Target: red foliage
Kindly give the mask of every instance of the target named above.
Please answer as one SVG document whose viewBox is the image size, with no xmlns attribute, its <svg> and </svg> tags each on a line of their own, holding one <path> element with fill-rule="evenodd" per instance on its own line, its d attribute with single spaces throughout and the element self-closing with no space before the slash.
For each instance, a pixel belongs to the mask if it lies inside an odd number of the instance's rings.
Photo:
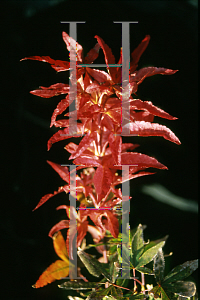
<svg viewBox="0 0 200 300">
<path fill-rule="evenodd" d="M 165 75 L 172 75 L 178 71 L 165 68 L 147 67 L 137 70 L 138 62 L 149 42 L 150 36 L 146 36 L 139 45 L 131 54 L 129 74 L 129 83 L 127 87 L 129 98 L 130 114 L 126 112 L 122 114 L 122 98 L 121 67 L 107 67 L 107 72 L 91 68 L 79 66 L 81 64 L 91 64 L 98 57 L 99 49 L 103 50 L 106 64 L 115 64 L 115 58 L 110 48 L 99 36 L 95 36 L 97 43 L 84 58 L 82 46 L 63 32 L 63 39 L 68 50 L 76 48 L 77 58 L 77 97 L 76 102 L 77 112 L 77 132 L 69 136 L 69 114 L 67 110 L 70 104 L 69 95 L 69 84 L 59 83 L 30 92 L 44 98 L 65 94 L 65 98 L 60 101 L 53 113 L 51 120 L 51 126 L 63 128 L 53 135 L 48 142 L 48 151 L 55 142 L 85 135 L 78 145 L 72 142 L 68 143 L 65 148 L 71 155 L 69 159 L 73 159 L 73 163 L 80 166 L 76 170 L 85 168 L 76 179 L 77 184 L 76 193 L 70 192 L 79 202 L 78 213 L 74 207 L 69 213 L 69 206 L 64 205 L 57 208 L 66 210 L 68 217 L 77 221 L 77 225 L 69 228 L 69 220 L 63 220 L 57 223 L 49 232 L 49 236 L 53 237 L 55 233 L 64 228 L 68 228 L 66 244 L 69 256 L 72 260 L 72 240 L 69 244 L 69 231 L 73 238 L 77 229 L 77 247 L 80 246 L 85 235 L 90 232 L 95 243 L 99 242 L 104 236 L 107 229 L 116 239 L 119 233 L 119 223 L 114 207 L 121 204 L 122 200 L 121 190 L 115 187 L 124 181 L 154 173 L 143 171 L 148 168 L 168 169 L 164 165 L 158 162 L 155 158 L 133 151 L 138 145 L 130 143 L 122 143 L 122 118 L 124 127 L 130 127 L 130 136 L 160 136 L 179 145 L 179 140 L 171 130 L 165 126 L 153 122 L 155 116 L 171 120 L 177 119 L 158 107 L 154 106 L 151 102 L 133 98 L 143 80 L 148 77 L 158 74 Z M 44 195 L 35 209 L 40 206 L 53 196 L 64 191 L 69 194 L 70 188 L 69 168 L 47 161 L 66 183 L 52 194 Z M 54 60 L 47 56 L 33 56 L 24 59 L 29 59 L 47 62 L 58 72 L 69 70 L 70 64 L 66 61 Z M 129 165 L 129 172 L 123 177 L 115 172 L 122 169 L 122 165 Z M 118 64 L 122 64 L 122 50 Z M 47 272 L 54 271 L 55 264 Z M 93 222 L 94 226 L 89 225 L 89 219 Z M 63 113 L 65 118 L 59 119 Z M 43 284 L 36 284 L 36 288 Z M 45 284 L 50 281 L 46 278 Z"/>
</svg>

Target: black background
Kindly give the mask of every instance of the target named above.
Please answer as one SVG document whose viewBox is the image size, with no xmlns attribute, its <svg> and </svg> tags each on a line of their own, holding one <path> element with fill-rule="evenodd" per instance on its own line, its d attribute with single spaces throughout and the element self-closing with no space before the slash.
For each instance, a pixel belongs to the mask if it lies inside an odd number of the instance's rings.
<svg viewBox="0 0 200 300">
<path fill-rule="evenodd" d="M 55 59 L 68 60 L 68 52 L 62 38 L 62 31 L 69 32 L 69 26 L 59 21 L 86 21 L 86 23 L 77 25 L 77 39 L 87 53 L 96 43 L 95 35 L 99 35 L 110 46 L 118 61 L 121 42 L 121 24 L 113 24 L 113 21 L 139 21 L 139 23 L 130 25 L 130 51 L 135 48 L 148 33 L 151 37 L 150 43 L 139 63 L 139 68 L 146 66 L 163 67 L 180 70 L 174 76 L 156 76 L 148 78 L 139 86 L 138 97 L 153 103 L 179 119 L 175 121 L 156 119 L 156 121 L 169 127 L 178 136 L 182 143 L 179 147 L 163 139 L 155 137 L 143 138 L 129 138 L 129 141 L 140 144 L 139 152 L 155 157 L 162 163 L 168 166 L 168 171 L 158 171 L 155 175 L 136 179 L 131 182 L 131 212 L 130 223 L 132 228 L 140 223 L 148 225 L 145 231 L 145 239 L 158 239 L 169 233 L 169 238 L 164 249 L 166 254 L 173 251 L 173 256 L 167 258 L 166 270 L 186 261 L 197 258 L 197 214 L 182 211 L 154 200 L 140 192 L 143 184 L 160 183 L 173 193 L 184 198 L 197 201 L 197 109 L 197 1 L 56 1 L 7 1 L 1 3 L 1 118 L 2 122 L 1 139 L 2 159 L 1 236 L 1 282 L 6 299 L 66 299 L 68 293 L 57 288 L 57 282 L 37 290 L 31 288 L 45 268 L 57 259 L 48 233 L 52 226 L 66 216 L 63 212 L 54 210 L 58 205 L 66 202 L 66 198 L 63 194 L 53 198 L 33 214 L 32 210 L 44 194 L 51 193 L 64 183 L 46 162 L 47 159 L 61 164 L 68 162 L 68 155 L 63 148 L 66 142 L 56 143 L 48 153 L 45 145 L 55 131 L 49 128 L 51 115 L 60 98 L 45 99 L 31 95 L 29 91 L 42 86 L 48 86 L 57 82 L 68 82 L 68 73 L 57 73 L 47 64 L 31 61 L 20 62 L 21 58 L 36 55 L 46 55 Z M 197 272 L 189 279 L 197 281 Z M 102 63 L 103 54 L 97 62 Z"/>
</svg>

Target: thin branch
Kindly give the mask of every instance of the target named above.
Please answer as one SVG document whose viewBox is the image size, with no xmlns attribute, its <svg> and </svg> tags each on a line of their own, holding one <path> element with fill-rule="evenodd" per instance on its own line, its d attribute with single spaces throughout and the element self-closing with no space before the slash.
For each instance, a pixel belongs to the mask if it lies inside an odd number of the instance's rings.
<svg viewBox="0 0 200 300">
<path fill-rule="evenodd" d="M 134 280 L 134 292 L 138 291 L 137 290 L 137 287 L 136 280 Z M 135 277 L 135 269 L 133 269 L 133 280 Z"/>
<path fill-rule="evenodd" d="M 146 294 L 145 293 L 145 290 L 144 292 L 145 288 L 145 277 L 144 273 L 141 273 L 141 277 L 142 287 L 141 285 L 142 293 Z"/>
</svg>

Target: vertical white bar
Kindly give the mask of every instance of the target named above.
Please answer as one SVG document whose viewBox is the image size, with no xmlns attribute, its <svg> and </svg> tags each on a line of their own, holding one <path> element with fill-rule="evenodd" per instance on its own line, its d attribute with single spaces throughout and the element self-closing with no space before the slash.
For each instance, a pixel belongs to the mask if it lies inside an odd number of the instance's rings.
<svg viewBox="0 0 200 300">
<path fill-rule="evenodd" d="M 130 205 L 130 199 L 129 195 L 130 189 L 130 184 L 129 180 L 124 181 L 126 177 L 127 179 L 127 174 L 129 174 L 129 165 L 122 165 L 122 238 L 121 243 L 122 243 L 121 247 L 122 249 L 122 245 L 126 245 L 127 243 L 127 239 L 129 242 L 129 223 Z M 128 252 L 129 254 L 127 258 L 127 253 L 122 252 L 122 267 L 121 277 L 125 279 L 130 279 L 130 252 Z M 125 265 L 123 262 L 124 261 L 128 262 Z"/>
<path fill-rule="evenodd" d="M 130 134 L 130 130 L 128 125 L 128 127 L 124 127 L 124 125 L 130 122 L 130 117 L 129 96 L 129 79 L 130 59 L 130 49 L 129 26 L 129 22 L 122 22 L 122 134 Z"/>
<path fill-rule="evenodd" d="M 69 134 L 64 134 L 67 135 L 72 136 L 78 134 L 77 129 L 77 107 L 76 103 L 77 99 L 77 83 L 76 68 L 77 54 L 76 43 L 70 41 L 70 66 L 69 87 L 69 104 L 70 102 L 69 109 Z M 77 24 L 80 23 L 85 23 L 85 21 L 75 22 L 67 21 L 63 21 L 60 23 L 69 23 L 69 36 L 76 41 L 77 39 Z"/>
<path fill-rule="evenodd" d="M 77 274 L 77 220 L 74 216 L 74 213 L 76 210 L 76 165 L 65 164 L 60 166 L 68 166 L 69 168 L 69 183 L 70 189 L 69 193 L 70 207 L 70 212 L 69 233 L 69 248 L 70 252 L 72 249 L 72 253 L 69 253 L 69 277 L 65 277 L 71 279 L 83 279 L 83 277 L 78 277 Z"/>
<path fill-rule="evenodd" d="M 75 199 L 72 195 L 76 194 L 76 166 L 74 165 L 69 165 L 70 169 L 70 190 L 69 194 L 70 206 L 70 214 L 69 233 L 69 248 L 73 251 L 72 253 L 73 259 L 71 259 L 69 254 L 69 275 L 70 279 L 77 279 L 77 220 L 74 218 L 73 211 L 76 210 L 76 196 Z M 75 276 L 76 278 L 73 277 Z"/>
<path fill-rule="evenodd" d="M 77 133 L 77 107 L 76 103 L 77 95 L 77 87 L 76 68 L 76 48 L 73 42 L 71 42 L 71 38 L 75 40 L 76 42 L 77 38 L 76 25 L 78 23 L 74 22 L 70 22 L 69 28 L 70 44 L 70 68 L 69 87 L 70 85 L 69 94 L 69 103 L 71 103 L 69 106 L 69 135 L 74 135 L 74 133 Z"/>
<path fill-rule="evenodd" d="M 129 127 L 130 119 L 130 113 L 129 94 L 129 79 L 130 59 L 130 35 L 129 24 L 134 23 L 138 23 L 138 21 L 128 22 L 130 21 L 121 22 L 117 21 L 113 23 L 121 23 L 122 25 L 122 116 L 121 120 L 122 130 L 121 135 L 130 135 L 130 125 Z"/>
<path fill-rule="evenodd" d="M 130 115 L 129 92 L 129 80 L 130 58 L 130 44 L 129 23 L 138 23 L 138 21 L 130 22 L 118 22 L 113 23 L 122 23 L 122 117 L 121 121 L 122 129 L 121 136 L 126 135 L 130 135 L 130 125 L 129 127 L 130 119 Z M 122 230 L 121 251 L 122 249 L 122 245 L 126 245 L 128 239 L 129 240 L 129 225 L 130 203 L 129 191 L 130 192 L 129 180 L 125 181 L 125 177 L 129 174 L 129 165 L 122 165 Z M 122 250 L 122 268 L 121 277 L 125 279 L 130 279 L 130 251 L 127 251 L 129 254 L 127 258 L 127 253 L 125 254 Z M 123 261 L 127 262 L 123 267 Z M 129 249 L 129 242 L 128 244 Z"/>
</svg>

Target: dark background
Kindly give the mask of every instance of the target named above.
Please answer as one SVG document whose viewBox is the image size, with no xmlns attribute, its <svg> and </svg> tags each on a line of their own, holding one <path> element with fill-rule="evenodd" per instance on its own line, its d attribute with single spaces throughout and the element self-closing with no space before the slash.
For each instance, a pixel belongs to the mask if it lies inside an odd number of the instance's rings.
<svg viewBox="0 0 200 300">
<path fill-rule="evenodd" d="M 179 119 L 175 121 L 156 119 L 160 124 L 168 126 L 178 136 L 182 143 L 179 147 L 161 138 L 128 138 L 131 142 L 140 144 L 139 152 L 155 157 L 162 163 L 168 166 L 168 171 L 158 171 L 155 175 L 136 179 L 131 182 L 131 227 L 137 226 L 139 222 L 148 226 L 145 232 L 145 240 L 161 238 L 169 233 L 169 238 L 164 249 L 166 254 L 173 251 L 173 256 L 169 257 L 166 264 L 167 271 L 179 264 L 197 258 L 197 214 L 183 211 L 161 203 L 142 193 L 141 189 L 144 184 L 159 183 L 176 195 L 197 201 L 197 109 L 197 1 L 4 1 L 0 3 L 1 21 L 1 112 L 2 128 L 1 133 L 2 165 L 1 236 L 1 282 L 5 295 L 4 299 L 66 299 L 68 293 L 57 288 L 57 282 L 37 290 L 31 288 L 45 268 L 57 259 L 48 233 L 52 226 L 66 216 L 63 212 L 54 210 L 59 205 L 65 203 L 65 195 L 56 196 L 35 212 L 31 212 L 44 194 L 51 193 L 64 183 L 45 161 L 50 160 L 60 164 L 68 162 L 68 155 L 63 148 L 66 142 L 56 143 L 48 153 L 45 145 L 55 131 L 49 128 L 51 115 L 60 98 L 45 99 L 31 95 L 29 91 L 42 86 L 48 86 L 57 82 L 68 82 L 68 73 L 62 72 L 57 74 L 48 64 L 32 61 L 19 62 L 21 58 L 36 55 L 46 55 L 55 59 L 68 60 L 68 52 L 62 39 L 62 31 L 69 32 L 69 26 L 59 21 L 86 21 L 86 23 L 77 25 L 78 42 L 82 45 L 86 53 L 97 42 L 93 35 L 99 35 L 110 46 L 118 61 L 121 42 L 121 24 L 113 24 L 113 21 L 139 21 L 139 24 L 130 24 L 130 47 L 131 52 L 148 33 L 151 37 L 150 43 L 140 61 L 139 67 L 152 66 L 163 67 L 180 70 L 174 76 L 163 76 L 159 75 L 145 79 L 138 91 L 138 98 L 153 103 Z M 197 271 L 190 279 L 197 282 Z M 103 63 L 101 54 L 98 63 Z"/>
</svg>

